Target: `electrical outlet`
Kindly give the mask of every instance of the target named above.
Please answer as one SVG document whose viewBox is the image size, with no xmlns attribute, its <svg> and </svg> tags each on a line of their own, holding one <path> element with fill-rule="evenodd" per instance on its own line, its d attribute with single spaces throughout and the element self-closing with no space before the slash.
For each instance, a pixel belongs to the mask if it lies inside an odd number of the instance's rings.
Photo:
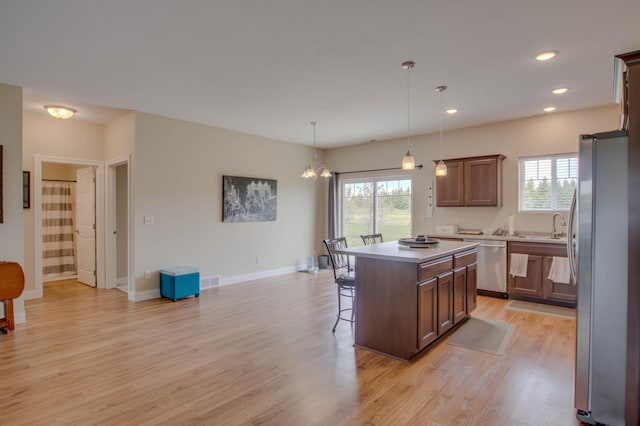
<svg viewBox="0 0 640 426">
<path fill-rule="evenodd" d="M 144 275 L 145 280 L 147 280 L 151 279 L 151 276 L 152 272 L 150 271 L 146 271 L 145 270 Z"/>
<path fill-rule="evenodd" d="M 261 258 L 262 257 L 258 256 L 256 258 L 256 264 L 260 264 L 261 262 Z"/>
<path fill-rule="evenodd" d="M 154 221 L 154 217 L 152 216 L 144 216 L 144 224 L 147 225 L 153 225 Z"/>
</svg>

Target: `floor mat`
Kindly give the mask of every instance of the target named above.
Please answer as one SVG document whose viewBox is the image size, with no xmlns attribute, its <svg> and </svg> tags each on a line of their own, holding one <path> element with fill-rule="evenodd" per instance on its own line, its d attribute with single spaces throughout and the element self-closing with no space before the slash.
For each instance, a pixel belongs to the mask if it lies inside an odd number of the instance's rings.
<svg viewBox="0 0 640 426">
<path fill-rule="evenodd" d="M 515 329 L 513 324 L 497 321 L 474 318 L 469 318 L 447 341 L 448 344 L 497 355 L 504 355 L 506 348 Z"/>
<path fill-rule="evenodd" d="M 507 309 L 517 310 L 542 314 L 565 318 L 572 319 L 576 319 L 576 309 L 572 308 L 536 303 L 516 300 L 511 300 L 506 306 Z"/>
</svg>

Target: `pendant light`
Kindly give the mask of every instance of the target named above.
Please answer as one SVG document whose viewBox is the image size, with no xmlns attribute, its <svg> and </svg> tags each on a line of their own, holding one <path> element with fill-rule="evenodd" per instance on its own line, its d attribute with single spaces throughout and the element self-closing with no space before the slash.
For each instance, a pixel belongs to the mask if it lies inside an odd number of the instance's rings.
<svg viewBox="0 0 640 426">
<path fill-rule="evenodd" d="M 407 70 L 407 151 L 405 155 L 402 160 L 402 170 L 414 170 L 416 166 L 415 165 L 415 159 L 411 154 L 409 149 L 410 127 L 410 93 L 409 74 L 410 70 L 415 66 L 415 62 L 411 61 L 406 61 L 402 63 L 402 68 Z"/>
<path fill-rule="evenodd" d="M 310 122 L 313 127 L 313 154 L 312 161 L 304 170 L 301 177 L 307 179 L 312 178 L 315 180 L 319 175 L 324 178 L 328 178 L 332 176 L 330 170 L 325 166 L 317 161 L 316 144 L 316 126 L 317 122 Z"/>
<path fill-rule="evenodd" d="M 442 85 L 435 88 L 436 91 L 440 92 L 440 142 L 440 158 L 441 158 L 436 167 L 435 173 L 437 177 L 438 176 L 442 177 L 447 175 L 447 168 L 446 164 L 442 161 L 442 152 L 443 132 L 442 117 L 443 113 L 442 100 L 443 92 L 447 89 L 447 85 Z"/>
</svg>

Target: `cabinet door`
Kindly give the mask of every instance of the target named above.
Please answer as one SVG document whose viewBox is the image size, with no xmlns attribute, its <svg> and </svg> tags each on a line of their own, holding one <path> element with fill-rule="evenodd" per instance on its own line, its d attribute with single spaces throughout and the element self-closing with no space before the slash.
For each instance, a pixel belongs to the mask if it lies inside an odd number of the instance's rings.
<svg viewBox="0 0 640 426">
<path fill-rule="evenodd" d="M 440 207 L 451 207 L 464 206 L 464 196 L 463 161 L 446 161 L 447 169 L 447 176 L 437 176 L 436 179 L 436 205 Z"/>
<path fill-rule="evenodd" d="M 466 289 L 466 293 L 467 313 L 469 314 L 476 309 L 477 305 L 477 263 L 472 263 L 474 264 L 467 265 Z"/>
<path fill-rule="evenodd" d="M 458 323 L 466 317 L 466 289 L 467 271 L 465 266 L 464 266 L 454 270 L 453 275 L 453 323 L 454 325 Z"/>
<path fill-rule="evenodd" d="M 511 275 L 508 276 L 508 290 L 509 294 L 537 297 L 542 297 L 542 256 L 534 255 L 528 255 L 527 276 L 525 277 L 515 277 Z"/>
<path fill-rule="evenodd" d="M 576 288 L 570 283 L 557 283 L 552 281 L 547 278 L 551 268 L 553 257 L 549 256 L 543 256 L 542 279 L 542 283 L 543 297 L 549 299 L 574 302 L 576 301 Z"/>
<path fill-rule="evenodd" d="M 437 278 L 433 278 L 418 285 L 418 325 L 417 346 L 420 350 L 436 339 L 437 335 L 437 307 Z"/>
<path fill-rule="evenodd" d="M 453 327 L 453 272 L 447 272 L 437 277 L 437 291 L 438 307 L 437 311 L 438 327 L 438 335 L 440 335 Z"/>
<path fill-rule="evenodd" d="M 501 186 L 499 180 L 498 168 L 499 164 L 497 158 L 485 158 L 481 159 L 465 160 L 464 165 L 464 182 L 465 192 L 464 197 L 466 206 L 499 206 L 501 201 Z"/>
</svg>

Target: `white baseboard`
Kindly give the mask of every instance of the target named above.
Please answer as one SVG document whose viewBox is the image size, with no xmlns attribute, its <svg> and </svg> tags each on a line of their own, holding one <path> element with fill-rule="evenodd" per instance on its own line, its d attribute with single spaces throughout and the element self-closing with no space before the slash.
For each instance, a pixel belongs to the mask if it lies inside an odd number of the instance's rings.
<svg viewBox="0 0 640 426">
<path fill-rule="evenodd" d="M 121 277 L 117 278 L 116 282 L 116 286 L 127 285 L 128 283 L 128 277 L 124 276 L 126 277 Z"/>
<path fill-rule="evenodd" d="M 19 324 L 26 323 L 26 313 L 23 309 L 22 311 L 14 311 L 14 318 L 15 324 Z"/>
<path fill-rule="evenodd" d="M 219 282 L 219 286 L 229 285 L 265 278 L 296 272 L 303 269 L 307 269 L 305 265 L 297 265 L 299 266 L 294 266 L 270 270 L 247 274 L 224 277 L 217 276 L 205 277 L 201 277 L 201 283 L 206 280 L 214 280 Z M 129 292 L 129 300 L 136 302 L 154 299 L 161 298 L 160 292 L 159 288 L 155 290 L 149 290 L 141 292 Z M 200 287 L 203 290 L 216 287 L 217 286 L 206 287 Z"/>
<path fill-rule="evenodd" d="M 220 285 L 229 285 L 248 281 L 282 275 L 289 273 L 295 272 L 306 267 L 302 266 L 292 266 L 283 268 L 275 269 L 253 273 L 220 278 Z"/>
<path fill-rule="evenodd" d="M 38 292 L 38 291 L 34 289 L 35 290 L 25 290 L 22 295 L 24 299 L 25 300 L 29 300 L 42 298 L 42 292 Z"/>
<path fill-rule="evenodd" d="M 140 292 L 129 292 L 128 295 L 130 301 L 136 302 L 149 300 L 156 299 L 161 297 L 160 293 L 160 289 L 149 290 Z"/>
</svg>

